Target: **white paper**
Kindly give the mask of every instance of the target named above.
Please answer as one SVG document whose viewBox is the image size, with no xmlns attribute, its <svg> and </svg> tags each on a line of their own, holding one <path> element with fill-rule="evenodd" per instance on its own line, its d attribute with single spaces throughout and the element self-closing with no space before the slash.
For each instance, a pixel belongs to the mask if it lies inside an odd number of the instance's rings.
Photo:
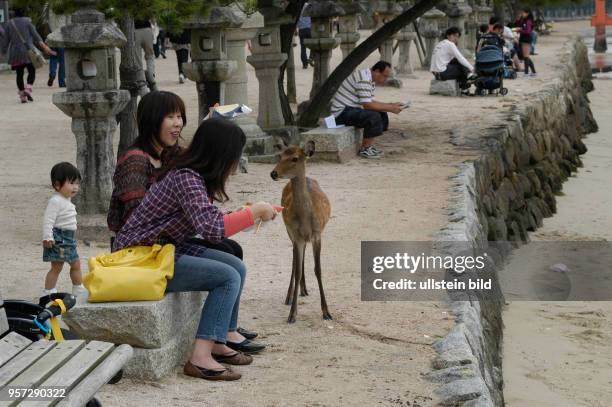
<svg viewBox="0 0 612 407">
<path fill-rule="evenodd" d="M 324 119 L 326 128 L 330 129 L 346 127 L 344 125 L 340 125 L 336 124 L 335 118 L 332 114 L 331 116 L 329 116 Z"/>
</svg>

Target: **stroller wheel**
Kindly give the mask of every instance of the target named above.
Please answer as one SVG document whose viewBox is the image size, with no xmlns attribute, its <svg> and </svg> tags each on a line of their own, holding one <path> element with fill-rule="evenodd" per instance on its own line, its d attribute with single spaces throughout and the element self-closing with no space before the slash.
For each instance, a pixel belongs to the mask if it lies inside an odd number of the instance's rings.
<svg viewBox="0 0 612 407">
<path fill-rule="evenodd" d="M 481 88 L 477 90 L 477 94 L 480 96 L 486 96 L 488 92 L 487 91 L 486 89 L 482 88 Z"/>
<path fill-rule="evenodd" d="M 508 88 L 506 88 L 502 87 L 500 90 L 500 94 L 503 96 L 507 95 L 508 93 Z"/>
</svg>

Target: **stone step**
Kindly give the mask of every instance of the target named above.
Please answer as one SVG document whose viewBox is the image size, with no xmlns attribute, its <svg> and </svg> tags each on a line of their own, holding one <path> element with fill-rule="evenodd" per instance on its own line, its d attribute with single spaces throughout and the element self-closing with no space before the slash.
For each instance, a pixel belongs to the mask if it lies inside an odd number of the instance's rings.
<svg viewBox="0 0 612 407">
<path fill-rule="evenodd" d="M 168 293 L 161 301 L 116 302 L 102 303 L 89 303 L 79 304 L 64 315 L 63 319 L 73 333 L 83 339 L 105 341 L 120 344 L 128 344 L 140 348 L 160 348 L 167 345 L 179 336 L 195 336 L 195 324 L 199 320 L 203 303 L 207 293 L 199 292 L 187 292 L 183 293 Z"/>
</svg>

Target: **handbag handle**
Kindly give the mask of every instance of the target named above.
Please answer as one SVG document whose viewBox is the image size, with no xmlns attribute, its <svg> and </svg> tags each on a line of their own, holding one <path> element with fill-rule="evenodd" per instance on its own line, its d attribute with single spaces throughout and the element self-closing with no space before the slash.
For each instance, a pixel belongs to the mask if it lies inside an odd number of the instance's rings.
<svg viewBox="0 0 612 407">
<path fill-rule="evenodd" d="M 24 39 L 20 31 L 15 24 L 14 19 L 10 19 L 12 20 L 10 21 L 17 34 L 26 48 L 29 49 L 31 49 L 30 48 L 27 43 Z"/>
</svg>

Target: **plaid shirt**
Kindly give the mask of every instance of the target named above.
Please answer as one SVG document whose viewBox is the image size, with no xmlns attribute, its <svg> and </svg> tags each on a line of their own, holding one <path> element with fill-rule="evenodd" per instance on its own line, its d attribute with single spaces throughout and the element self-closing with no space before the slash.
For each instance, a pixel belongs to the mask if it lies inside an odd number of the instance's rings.
<svg viewBox="0 0 612 407">
<path fill-rule="evenodd" d="M 196 172 L 190 169 L 171 170 L 163 179 L 152 186 L 139 206 L 134 210 L 125 224 L 116 236 L 113 247 L 113 251 L 132 246 L 173 243 L 176 247 L 176 259 L 182 255 L 199 256 L 207 249 L 202 246 L 186 243 L 187 239 L 197 234 L 201 235 L 203 239 L 216 242 L 224 238 L 224 213 L 210 202 L 202 177 Z"/>
</svg>

